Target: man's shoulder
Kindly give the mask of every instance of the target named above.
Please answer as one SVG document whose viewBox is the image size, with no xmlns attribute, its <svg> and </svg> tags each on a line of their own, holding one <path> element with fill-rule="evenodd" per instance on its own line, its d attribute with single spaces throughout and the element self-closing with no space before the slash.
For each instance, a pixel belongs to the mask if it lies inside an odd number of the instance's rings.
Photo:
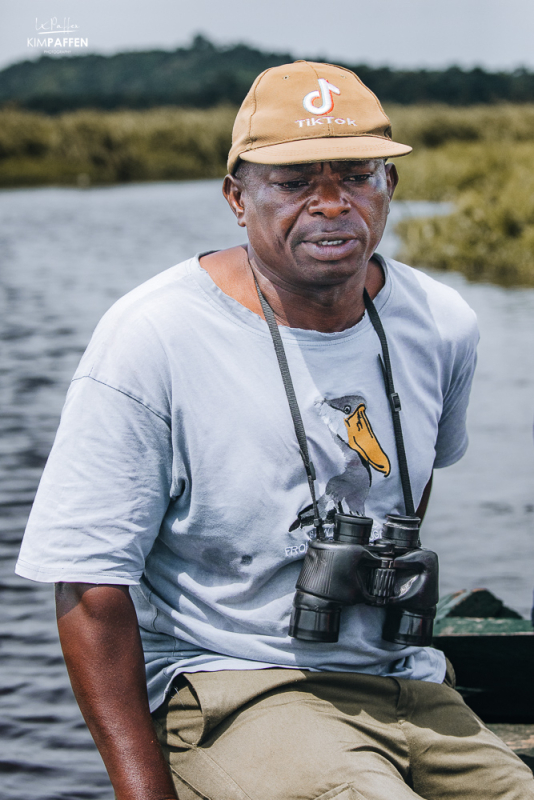
<svg viewBox="0 0 534 800">
<path fill-rule="evenodd" d="M 163 336 L 166 328 L 179 327 L 181 323 L 187 325 L 187 318 L 191 317 L 195 305 L 203 301 L 196 275 L 200 268 L 198 258 L 194 256 L 156 275 L 139 285 L 117 300 L 101 318 L 95 330 L 96 339 L 104 336 L 109 340 L 117 336 L 121 338 L 139 335 L 143 331 L 145 336 L 150 337 L 150 333 L 159 331 Z"/>
<path fill-rule="evenodd" d="M 101 323 L 110 323 L 134 316 L 149 316 L 155 314 L 159 316 L 167 306 L 173 306 L 192 289 L 195 281 L 191 279 L 199 260 L 195 256 L 179 263 L 155 275 L 130 291 L 115 302 L 102 318 Z"/>
<path fill-rule="evenodd" d="M 187 324 L 187 316 L 197 294 L 194 273 L 198 266 L 198 259 L 193 257 L 157 274 L 116 301 L 100 320 L 75 374 L 75 378 L 90 376 L 115 385 L 118 370 L 125 372 L 129 365 L 138 369 L 148 369 L 165 359 L 167 331 Z"/>
<path fill-rule="evenodd" d="M 463 340 L 467 338 L 476 342 L 478 338 L 478 330 L 476 314 L 457 290 L 420 270 L 392 259 L 386 259 L 390 275 L 395 287 L 394 297 L 406 310 L 407 316 L 415 318 L 426 317 L 437 329 L 441 338 L 448 340 Z"/>
</svg>

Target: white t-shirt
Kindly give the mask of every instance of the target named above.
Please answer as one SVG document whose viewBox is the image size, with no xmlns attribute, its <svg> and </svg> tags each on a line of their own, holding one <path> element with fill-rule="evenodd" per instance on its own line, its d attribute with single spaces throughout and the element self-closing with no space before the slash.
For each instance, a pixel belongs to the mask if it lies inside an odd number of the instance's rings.
<svg viewBox="0 0 534 800">
<path fill-rule="evenodd" d="M 181 671 L 260 668 L 275 666 L 360 672 L 441 682 L 445 671 L 443 654 L 432 648 L 406 647 L 385 642 L 381 636 L 384 611 L 363 605 L 343 609 L 339 643 L 306 643 L 288 637 L 288 623 L 297 579 L 311 531 L 309 490 L 271 338 L 264 320 L 220 291 L 195 257 L 151 279 L 118 301 L 101 320 L 71 384 L 54 446 L 43 475 L 21 549 L 17 573 L 38 581 L 130 584 L 140 623 L 152 709 L 159 705 L 172 678 Z M 317 477 L 317 492 L 322 513 L 330 517 L 340 501 L 344 511 L 364 513 L 381 525 L 387 513 L 404 513 L 391 415 L 378 358 L 382 348 L 367 315 L 356 326 L 336 334 L 280 327 Z M 402 422 L 415 506 L 434 468 L 458 461 L 467 447 L 465 418 L 478 338 L 475 315 L 454 290 L 399 262 L 382 260 L 386 280 L 375 302 L 388 338 L 395 386 L 402 403 Z"/>
</svg>

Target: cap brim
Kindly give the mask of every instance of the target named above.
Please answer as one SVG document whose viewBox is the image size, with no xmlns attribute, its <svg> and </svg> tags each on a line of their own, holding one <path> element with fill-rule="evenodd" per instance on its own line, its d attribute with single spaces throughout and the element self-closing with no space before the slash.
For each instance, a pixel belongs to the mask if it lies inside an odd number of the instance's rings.
<svg viewBox="0 0 534 800">
<path fill-rule="evenodd" d="M 240 153 L 239 158 L 248 162 L 274 165 L 308 163 L 320 161 L 352 160 L 395 157 L 408 154 L 412 151 L 412 147 L 380 137 L 361 135 L 342 137 L 314 137 L 257 148 Z"/>
</svg>

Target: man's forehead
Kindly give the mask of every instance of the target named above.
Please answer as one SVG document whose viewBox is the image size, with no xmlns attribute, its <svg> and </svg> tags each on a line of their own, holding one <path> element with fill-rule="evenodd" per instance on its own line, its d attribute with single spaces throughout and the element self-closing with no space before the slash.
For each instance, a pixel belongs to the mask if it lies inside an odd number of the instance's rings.
<svg viewBox="0 0 534 800">
<path fill-rule="evenodd" d="M 385 159 L 359 159 L 357 160 L 346 160 L 323 162 L 308 162 L 300 164 L 280 165 L 269 165 L 270 169 L 278 171 L 281 170 L 298 174 L 306 172 L 321 173 L 328 165 L 332 170 L 341 172 L 345 171 L 349 171 L 355 168 L 377 167 Z"/>
</svg>

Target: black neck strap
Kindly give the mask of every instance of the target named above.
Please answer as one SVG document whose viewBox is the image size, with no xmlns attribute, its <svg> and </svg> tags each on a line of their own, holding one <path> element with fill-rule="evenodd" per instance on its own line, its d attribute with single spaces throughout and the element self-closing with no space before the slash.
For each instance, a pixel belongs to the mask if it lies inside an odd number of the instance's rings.
<svg viewBox="0 0 534 800">
<path fill-rule="evenodd" d="M 311 494 L 315 527 L 319 538 L 323 537 L 323 522 L 320 517 L 315 492 L 316 471 L 309 455 L 307 440 L 289 369 L 281 335 L 272 309 L 261 291 L 255 275 L 252 270 L 258 296 L 272 339 L 289 405 L 295 431 Z M 384 379 L 386 391 L 390 404 L 406 515 L 411 516 L 415 514 L 400 417 L 401 405 L 399 395 L 395 392 L 386 335 L 377 311 L 365 288 L 364 291 L 364 303 L 372 324 L 381 344 L 382 356 L 378 356 Z"/>
<path fill-rule="evenodd" d="M 314 524 L 320 539 L 323 529 L 323 524 L 319 514 L 315 491 L 316 472 L 313 463 L 310 459 L 306 435 L 294 389 L 281 336 L 275 319 L 274 312 L 261 291 L 255 276 L 253 272 L 257 292 L 272 339 L 280 370 L 300 450 L 301 456 L 306 472 L 312 500 Z"/>
<path fill-rule="evenodd" d="M 415 511 L 404 443 L 400 416 L 401 406 L 400 397 L 395 391 L 386 335 L 377 311 L 366 289 L 364 287 L 364 302 L 372 324 L 381 344 L 382 356 L 378 356 L 384 379 L 387 397 L 390 403 L 398 461 L 406 514 L 408 516 L 415 516 Z"/>
</svg>

